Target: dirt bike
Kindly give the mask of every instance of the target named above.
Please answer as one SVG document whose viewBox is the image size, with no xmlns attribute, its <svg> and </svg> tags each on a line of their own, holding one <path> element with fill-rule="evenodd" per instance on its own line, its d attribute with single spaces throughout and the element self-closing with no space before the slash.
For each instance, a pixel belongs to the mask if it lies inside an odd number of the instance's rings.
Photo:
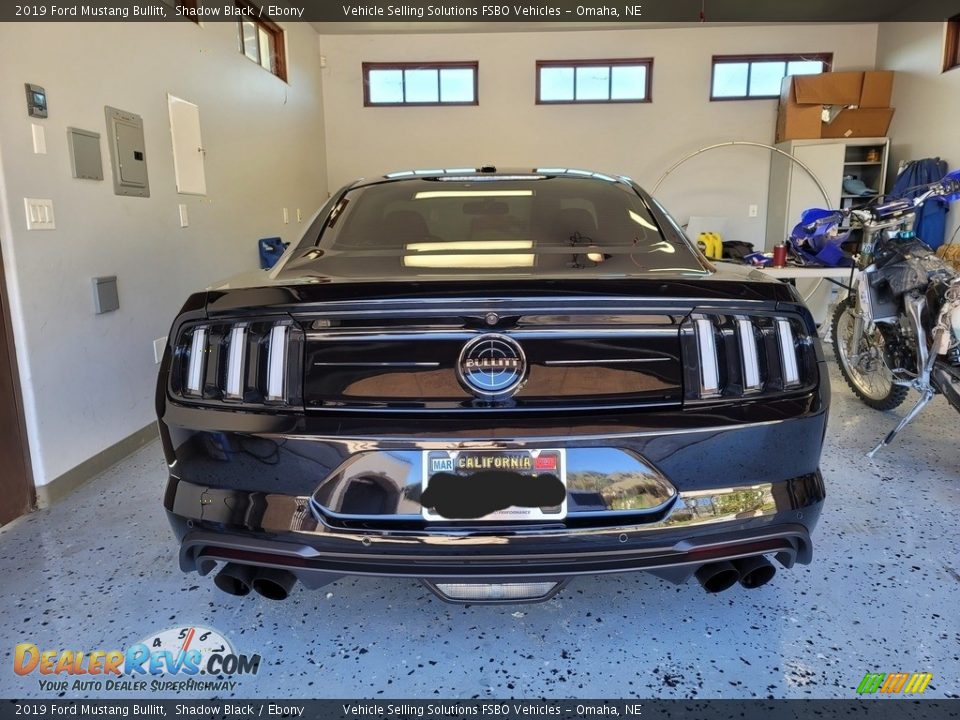
<svg viewBox="0 0 960 720">
<path fill-rule="evenodd" d="M 941 394 L 960 412 L 960 273 L 940 258 L 916 236 L 913 230 L 917 209 L 930 198 L 960 199 L 960 169 L 923 188 L 917 197 L 892 199 L 860 209 L 807 211 L 797 228 L 805 237 L 838 238 L 844 221 L 863 229 L 862 241 L 853 261 L 855 271 L 849 296 L 837 305 L 832 320 L 832 341 L 842 375 L 857 397 L 870 407 L 880 410 L 892 410 L 903 403 L 911 387 L 919 392 L 920 399 L 868 456 L 873 457 L 880 449 L 890 444 L 936 394 Z"/>
</svg>

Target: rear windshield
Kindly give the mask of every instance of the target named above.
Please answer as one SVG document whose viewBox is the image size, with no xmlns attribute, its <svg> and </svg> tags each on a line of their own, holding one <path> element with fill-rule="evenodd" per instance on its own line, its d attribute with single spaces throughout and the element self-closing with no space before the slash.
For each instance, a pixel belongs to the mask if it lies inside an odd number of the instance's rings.
<svg viewBox="0 0 960 720">
<path fill-rule="evenodd" d="M 332 215 L 317 243 L 326 252 L 317 266 L 342 274 L 357 275 L 357 266 L 344 273 L 347 258 L 368 258 L 372 265 L 382 269 L 391 264 L 403 276 L 475 272 L 487 275 L 491 272 L 566 275 L 571 270 L 597 270 L 604 273 L 632 274 L 671 270 L 704 271 L 687 244 L 674 231 L 663 233 L 640 194 L 622 182 L 566 177 L 493 177 L 456 180 L 415 179 L 369 185 L 349 190 Z"/>
</svg>

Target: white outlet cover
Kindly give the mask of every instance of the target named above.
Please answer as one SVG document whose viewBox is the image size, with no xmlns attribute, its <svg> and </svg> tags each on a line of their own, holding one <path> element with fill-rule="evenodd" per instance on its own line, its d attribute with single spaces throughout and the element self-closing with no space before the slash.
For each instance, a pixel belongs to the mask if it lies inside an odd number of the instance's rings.
<svg viewBox="0 0 960 720">
<path fill-rule="evenodd" d="M 182 203 L 178 205 L 180 226 L 181 228 L 185 228 L 189 226 L 189 222 L 187 205 Z"/>
<path fill-rule="evenodd" d="M 32 130 L 33 148 L 35 154 L 47 154 L 44 127 L 37 123 L 32 123 Z"/>
<path fill-rule="evenodd" d="M 297 220 L 298 222 L 302 222 L 302 213 L 300 208 L 297 208 L 296 214 L 297 216 Z"/>
<path fill-rule="evenodd" d="M 289 213 L 288 208 L 283 207 L 282 210 L 283 223 L 285 224 L 289 224 Z"/>
<path fill-rule="evenodd" d="M 164 353 L 167 340 L 166 336 L 155 339 L 153 342 L 153 349 L 155 361 L 155 364 L 159 364 L 161 361 Z"/>
<path fill-rule="evenodd" d="M 750 204 L 748 210 L 748 217 L 758 217 L 758 205 L 754 204 Z"/>
<path fill-rule="evenodd" d="M 56 228 L 53 204 L 52 199 L 30 198 L 24 198 L 26 222 L 28 230 L 52 230 Z"/>
</svg>

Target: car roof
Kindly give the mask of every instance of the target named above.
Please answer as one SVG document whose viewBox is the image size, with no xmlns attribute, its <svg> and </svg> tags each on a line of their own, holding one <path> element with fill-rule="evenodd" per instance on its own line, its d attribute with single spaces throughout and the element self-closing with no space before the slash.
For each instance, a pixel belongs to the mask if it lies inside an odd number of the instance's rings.
<svg viewBox="0 0 960 720">
<path fill-rule="evenodd" d="M 405 170 L 390 172 L 378 177 L 362 178 L 351 184 L 352 188 L 361 187 L 389 182 L 396 182 L 419 179 L 460 182 L 534 179 L 553 177 L 566 177 L 620 183 L 633 187 L 633 183 L 628 177 L 575 168 L 553 167 L 521 168 L 517 167 L 501 168 L 487 165 L 474 168 L 430 168 Z"/>
</svg>

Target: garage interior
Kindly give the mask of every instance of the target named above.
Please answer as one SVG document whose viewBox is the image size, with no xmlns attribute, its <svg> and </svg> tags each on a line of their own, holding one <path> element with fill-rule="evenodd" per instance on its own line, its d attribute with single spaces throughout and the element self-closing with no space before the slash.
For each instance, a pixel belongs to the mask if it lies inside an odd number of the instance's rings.
<svg viewBox="0 0 960 720">
<path fill-rule="evenodd" d="M 260 265 L 259 238 L 296 242 L 329 194 L 353 179 L 416 168 L 502 166 L 585 168 L 629 176 L 655 194 L 693 236 L 702 228 L 771 252 L 779 213 L 822 204 L 816 183 L 800 176 L 781 188 L 769 149 L 749 145 L 721 147 L 671 167 L 700 149 L 733 141 L 766 145 L 777 142 L 778 99 L 759 86 L 770 63 L 782 63 L 778 89 L 789 62 L 818 57 L 833 72 L 893 71 L 892 121 L 868 143 L 879 150 L 873 184 L 890 189 L 903 163 L 932 157 L 960 166 L 960 20 L 940 22 L 839 23 L 652 26 L 641 23 L 431 23 L 298 23 L 292 22 L 50 23 L 0 24 L 0 422 L 0 571 L 6 579 L 2 615 L 51 648 L 69 637 L 77 647 L 125 647 L 151 629 L 189 621 L 230 629 L 271 657 L 267 671 L 240 684 L 235 697 L 269 692 L 290 697 L 369 695 L 387 686 L 394 696 L 635 695 L 666 697 L 850 697 L 865 672 L 877 668 L 933 672 L 927 696 L 960 698 L 960 613 L 954 600 L 960 576 L 960 548 L 951 533 L 960 499 L 956 412 L 939 397 L 893 446 L 871 460 L 863 456 L 911 405 L 883 414 L 859 404 L 832 364 L 833 406 L 822 466 L 828 493 L 814 562 L 754 592 L 706 595 L 693 583 L 678 588 L 642 573 L 577 580 L 547 604 L 526 607 L 445 606 L 417 583 L 350 578 L 316 593 L 298 591 L 282 605 L 253 596 L 239 603 L 195 576 L 181 575 L 161 504 L 166 469 L 156 436 L 154 396 L 159 359 L 171 321 L 189 293 Z M 644 102 L 538 103 L 538 62 L 627 60 L 647 68 Z M 370 63 L 396 66 L 452 63 L 476 67 L 473 103 L 375 103 L 364 90 Z M 865 144 L 856 137 L 789 140 L 836 180 L 830 200 L 842 205 L 849 165 L 821 148 Z M 717 86 L 717 66 L 725 61 L 749 67 L 759 75 L 740 92 Z M 120 168 L 110 153 L 120 135 L 142 155 L 137 171 Z M 822 316 L 835 296 L 829 283 L 799 281 Z M 0 695 L 21 695 L 23 679 L 0 672 Z M 947 241 L 960 231 L 960 209 L 952 209 L 945 223 Z M 304 658 L 308 664 L 286 666 L 280 656 Z"/>
</svg>

